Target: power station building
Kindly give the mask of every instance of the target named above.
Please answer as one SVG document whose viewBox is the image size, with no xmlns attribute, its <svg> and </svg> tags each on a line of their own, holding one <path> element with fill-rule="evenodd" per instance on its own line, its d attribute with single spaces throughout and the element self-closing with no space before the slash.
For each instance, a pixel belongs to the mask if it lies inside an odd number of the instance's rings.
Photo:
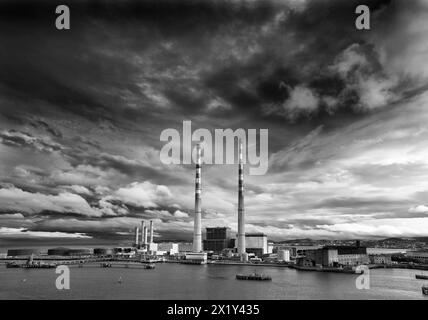
<svg viewBox="0 0 428 320">
<path fill-rule="evenodd" d="M 211 228 L 206 228 L 206 238 L 203 242 L 204 251 L 212 251 L 216 253 L 219 253 L 228 248 L 234 248 L 235 243 L 235 239 L 232 238 L 232 233 L 230 228 L 226 227 L 215 227 Z"/>
<path fill-rule="evenodd" d="M 262 257 L 263 255 L 268 253 L 268 250 L 267 235 L 262 233 L 246 233 L 245 235 L 246 251 L 248 253 L 252 253 L 259 257 Z"/>
</svg>

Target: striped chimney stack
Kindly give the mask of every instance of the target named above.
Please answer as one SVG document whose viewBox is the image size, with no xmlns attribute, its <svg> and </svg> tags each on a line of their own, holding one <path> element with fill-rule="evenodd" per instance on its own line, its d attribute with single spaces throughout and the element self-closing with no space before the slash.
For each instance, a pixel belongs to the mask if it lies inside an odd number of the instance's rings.
<svg viewBox="0 0 428 320">
<path fill-rule="evenodd" d="M 197 253 L 202 251 L 202 242 L 201 219 L 201 148 L 199 143 L 196 148 L 196 168 L 195 191 L 195 211 L 194 224 L 193 247 L 193 252 Z"/>
<path fill-rule="evenodd" d="M 144 219 L 141 223 L 141 245 L 143 246 L 146 245 L 142 242 L 144 242 L 144 234 L 145 222 Z"/>
<path fill-rule="evenodd" d="M 243 168 L 242 145 L 242 141 L 239 141 L 239 167 L 238 171 L 239 175 L 239 182 L 238 205 L 238 244 L 237 249 L 238 247 L 238 253 L 242 255 L 242 254 L 246 252 L 245 235 L 245 226 L 244 203 L 244 194 L 243 196 L 244 189 Z"/>
<path fill-rule="evenodd" d="M 148 228 L 145 224 L 144 229 L 144 237 L 143 242 L 144 246 L 146 246 L 148 242 L 147 240 L 148 238 Z"/>
<path fill-rule="evenodd" d="M 154 233 L 153 226 L 153 222 L 154 221 L 150 220 L 150 229 L 149 242 L 150 244 L 153 243 L 153 231 Z"/>
<path fill-rule="evenodd" d="M 135 245 L 138 246 L 139 242 L 139 229 L 137 226 L 135 229 Z"/>
</svg>

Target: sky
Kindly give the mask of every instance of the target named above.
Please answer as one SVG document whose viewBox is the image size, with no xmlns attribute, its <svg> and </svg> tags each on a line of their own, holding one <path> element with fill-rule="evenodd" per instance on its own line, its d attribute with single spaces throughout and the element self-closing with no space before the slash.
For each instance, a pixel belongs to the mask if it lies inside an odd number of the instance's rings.
<svg viewBox="0 0 428 320">
<path fill-rule="evenodd" d="M 194 187 L 194 165 L 165 165 L 160 160 L 159 153 L 165 142 L 159 141 L 162 130 L 173 127 L 181 133 L 183 121 L 191 120 L 193 129 L 269 129 L 269 170 L 263 175 L 245 175 L 246 232 L 263 232 L 273 241 L 301 238 L 322 239 L 356 239 L 428 236 L 428 127 L 428 2 L 423 0 L 358 1 L 329 0 L 177 1 L 65 1 L 71 12 L 71 30 L 55 29 L 55 0 L 36 5 L 36 1 L 3 1 L 0 5 L 0 224 L 0 244 L 66 243 L 115 243 L 132 241 L 134 228 L 144 220 L 154 220 L 155 240 L 191 240 L 193 227 Z M 227 226 L 237 230 L 237 165 L 212 164 L 202 167 L 202 227 Z M 357 30 L 355 8 L 360 4 L 367 4 L 371 10 L 371 30 Z"/>
</svg>

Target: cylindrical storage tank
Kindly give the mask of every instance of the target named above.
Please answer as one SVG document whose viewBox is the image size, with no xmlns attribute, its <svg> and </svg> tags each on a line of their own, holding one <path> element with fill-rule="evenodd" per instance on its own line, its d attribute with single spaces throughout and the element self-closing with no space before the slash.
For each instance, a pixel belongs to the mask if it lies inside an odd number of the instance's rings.
<svg viewBox="0 0 428 320">
<path fill-rule="evenodd" d="M 91 255 L 91 250 L 89 249 L 84 248 L 80 249 L 70 249 L 67 254 L 69 256 L 78 256 Z"/>
<path fill-rule="evenodd" d="M 64 256 L 68 255 L 69 250 L 70 250 L 69 248 L 59 247 L 60 248 L 56 248 L 48 249 L 48 255 L 53 256 Z"/>
<path fill-rule="evenodd" d="M 34 255 L 38 255 L 40 254 L 40 250 L 36 249 L 12 249 L 8 250 L 7 256 L 29 256 L 33 254 Z"/>
<path fill-rule="evenodd" d="M 113 250 L 108 248 L 95 248 L 94 251 L 94 255 L 113 255 Z"/>
</svg>

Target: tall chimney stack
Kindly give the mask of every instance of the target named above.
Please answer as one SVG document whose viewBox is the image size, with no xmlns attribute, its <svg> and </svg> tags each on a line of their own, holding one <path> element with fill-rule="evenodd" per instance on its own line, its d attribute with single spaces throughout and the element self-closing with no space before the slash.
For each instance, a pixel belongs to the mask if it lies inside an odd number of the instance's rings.
<svg viewBox="0 0 428 320">
<path fill-rule="evenodd" d="M 147 240 L 148 236 L 148 227 L 146 226 L 144 226 L 144 238 L 143 242 L 144 240 L 143 244 L 146 246 L 148 242 Z"/>
<path fill-rule="evenodd" d="M 202 243 L 201 220 L 201 151 L 200 144 L 197 144 L 196 151 L 197 160 L 196 161 L 196 169 L 195 192 L 195 211 L 194 224 L 193 247 L 193 252 L 202 252 Z"/>
<path fill-rule="evenodd" d="M 242 142 L 240 139 L 239 144 L 239 167 L 238 171 L 239 175 L 239 182 L 238 205 L 238 244 L 237 249 L 238 247 L 238 253 L 241 255 L 246 252 L 245 237 L 245 226 L 244 203 L 244 197 L 243 193 L 244 189 L 243 173 Z"/>
<path fill-rule="evenodd" d="M 144 234 L 145 222 L 146 221 L 142 220 L 141 225 L 141 241 L 140 239 L 141 246 L 144 246 L 144 242 L 143 244 L 144 238 Z"/>
<path fill-rule="evenodd" d="M 153 243 L 153 230 L 154 232 L 153 227 L 153 222 L 154 221 L 150 220 L 150 235 L 149 242 L 150 244 Z"/>
<path fill-rule="evenodd" d="M 135 243 L 137 247 L 139 243 L 139 229 L 137 226 L 135 229 Z"/>
</svg>

